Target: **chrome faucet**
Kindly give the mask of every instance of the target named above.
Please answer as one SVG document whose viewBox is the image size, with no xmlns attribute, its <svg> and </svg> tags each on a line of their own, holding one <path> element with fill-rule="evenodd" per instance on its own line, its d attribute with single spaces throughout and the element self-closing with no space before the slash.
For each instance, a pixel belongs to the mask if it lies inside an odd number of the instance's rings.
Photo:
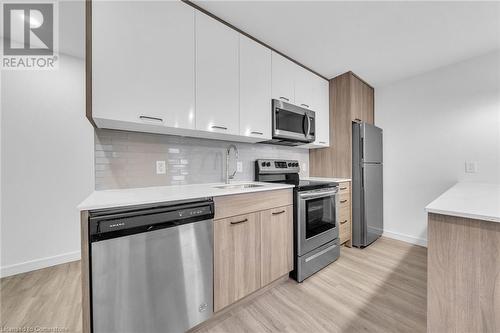
<svg viewBox="0 0 500 333">
<path fill-rule="evenodd" d="M 234 149 L 235 154 L 235 158 L 237 161 L 239 155 L 237 147 L 234 144 L 230 144 L 226 151 L 226 174 L 225 183 L 228 184 L 229 184 L 230 179 L 233 179 L 236 173 L 237 169 L 236 167 L 234 171 L 230 176 L 229 173 L 229 159 L 231 151 L 231 149 Z"/>
</svg>

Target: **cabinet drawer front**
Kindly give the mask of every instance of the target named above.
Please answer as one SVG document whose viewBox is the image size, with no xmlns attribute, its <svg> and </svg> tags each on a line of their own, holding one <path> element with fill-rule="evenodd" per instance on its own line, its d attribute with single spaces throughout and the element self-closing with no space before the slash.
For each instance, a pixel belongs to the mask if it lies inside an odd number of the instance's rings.
<svg viewBox="0 0 500 333">
<path fill-rule="evenodd" d="M 345 206 L 349 206 L 350 204 L 350 193 L 348 192 L 346 193 L 340 193 L 339 198 L 339 203 L 341 207 Z"/>
<path fill-rule="evenodd" d="M 350 230 L 351 224 L 349 220 L 348 221 L 344 223 L 340 223 L 339 234 L 341 244 L 342 243 L 350 239 L 351 238 L 350 234 Z"/>
<path fill-rule="evenodd" d="M 254 193 L 231 195 L 214 198 L 215 208 L 215 220 L 228 217 L 260 211 L 293 204 L 293 189 L 285 189 L 283 190 L 263 191 Z"/>
<path fill-rule="evenodd" d="M 260 288 L 261 284 L 260 268 L 261 263 L 260 242 L 260 217 L 259 213 L 252 213 L 219 220 L 214 222 L 214 310 L 217 311 L 242 298 Z"/>
<path fill-rule="evenodd" d="M 350 182 L 341 182 L 343 183 L 339 183 L 339 191 L 341 194 L 350 192 Z"/>
<path fill-rule="evenodd" d="M 341 224 L 345 222 L 351 222 L 350 210 L 341 210 L 339 213 L 339 223 L 341 223 Z"/>
</svg>

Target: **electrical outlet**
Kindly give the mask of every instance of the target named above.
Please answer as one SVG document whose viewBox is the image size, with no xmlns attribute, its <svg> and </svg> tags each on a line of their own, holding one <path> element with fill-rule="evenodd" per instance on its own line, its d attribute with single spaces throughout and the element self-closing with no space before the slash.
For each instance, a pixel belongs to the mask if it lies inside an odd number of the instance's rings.
<svg viewBox="0 0 500 333">
<path fill-rule="evenodd" d="M 243 163 L 241 161 L 237 161 L 237 171 L 238 173 L 242 173 L 243 171 Z"/>
<path fill-rule="evenodd" d="M 478 162 L 476 161 L 466 161 L 465 164 L 465 172 L 468 173 L 477 173 L 478 171 Z"/>
<path fill-rule="evenodd" d="M 156 161 L 156 173 L 159 174 L 166 174 L 166 162 L 164 161 Z"/>
</svg>

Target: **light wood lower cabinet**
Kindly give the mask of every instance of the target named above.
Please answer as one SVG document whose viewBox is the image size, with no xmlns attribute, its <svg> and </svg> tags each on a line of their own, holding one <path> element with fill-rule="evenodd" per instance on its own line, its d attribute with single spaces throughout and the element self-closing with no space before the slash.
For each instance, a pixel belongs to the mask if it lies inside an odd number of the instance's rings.
<svg viewBox="0 0 500 333">
<path fill-rule="evenodd" d="M 293 269 L 293 205 L 292 190 L 279 190 L 252 194 L 245 194 L 215 198 L 214 245 L 214 311 L 216 312 L 226 307 L 283 276 Z M 237 212 L 242 212 L 243 214 L 233 216 Z"/>
<path fill-rule="evenodd" d="M 340 244 L 344 244 L 348 247 L 352 247 L 352 229 L 351 206 L 351 191 L 350 182 L 339 183 L 339 192 L 340 196 L 339 201 L 339 232 Z"/>
<path fill-rule="evenodd" d="M 260 288 L 261 284 L 261 249 L 260 245 L 261 229 L 260 213 L 250 213 L 252 214 L 241 215 L 229 218 L 218 220 L 214 222 L 214 310 L 217 311 Z"/>
<path fill-rule="evenodd" d="M 263 286 L 275 280 L 293 270 L 293 206 L 287 206 L 260 212 L 261 222 L 261 282 Z"/>
</svg>

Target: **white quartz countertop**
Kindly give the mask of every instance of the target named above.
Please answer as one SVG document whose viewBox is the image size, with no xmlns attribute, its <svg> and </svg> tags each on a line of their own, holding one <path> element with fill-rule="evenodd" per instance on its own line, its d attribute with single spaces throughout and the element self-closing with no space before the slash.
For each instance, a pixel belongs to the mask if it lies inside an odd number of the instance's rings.
<svg viewBox="0 0 500 333">
<path fill-rule="evenodd" d="M 304 180 L 321 181 L 340 182 L 349 182 L 352 180 L 349 178 L 337 178 L 319 177 L 302 177 L 300 178 Z"/>
<path fill-rule="evenodd" d="M 88 196 L 78 207 L 79 211 L 98 209 L 138 205 L 154 203 L 203 198 L 256 192 L 282 189 L 293 188 L 293 185 L 269 183 L 257 182 L 235 182 L 228 185 L 255 184 L 263 186 L 248 188 L 230 188 L 222 189 L 216 187 L 227 185 L 222 183 L 181 185 L 138 188 L 110 190 L 95 191 Z"/>
<path fill-rule="evenodd" d="M 461 217 L 496 222 L 500 222 L 500 184 L 474 183 L 468 183 L 462 182 L 456 184 L 428 205 L 426 207 L 427 212 Z"/>
</svg>

